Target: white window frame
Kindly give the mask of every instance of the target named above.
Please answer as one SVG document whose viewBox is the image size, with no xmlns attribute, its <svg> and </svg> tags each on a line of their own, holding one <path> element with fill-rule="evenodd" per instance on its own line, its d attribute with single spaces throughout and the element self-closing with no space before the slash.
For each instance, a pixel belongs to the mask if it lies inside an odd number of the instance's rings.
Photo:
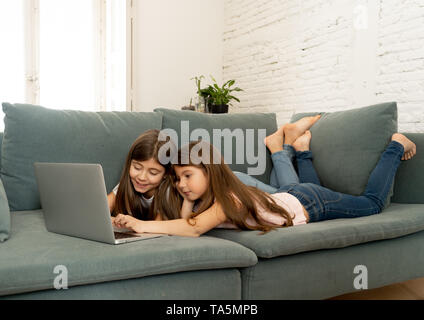
<svg viewBox="0 0 424 320">
<path fill-rule="evenodd" d="M 95 55 L 98 59 L 93 59 L 99 63 L 97 63 L 93 66 L 94 70 L 93 74 L 95 75 L 95 105 L 100 107 L 100 111 L 106 111 L 106 42 L 106 0 L 94 0 L 93 5 L 94 13 L 93 26 L 94 32 L 97 36 L 95 39 L 94 47 L 95 47 L 94 51 Z"/>
<path fill-rule="evenodd" d="M 25 99 L 27 103 L 35 104 L 39 104 L 39 45 L 40 41 L 39 32 L 40 28 L 39 17 L 39 0 L 26 0 L 24 3 L 24 15 L 25 27 L 24 31 L 25 43 L 25 80 L 26 88 Z"/>
<path fill-rule="evenodd" d="M 135 72 L 136 68 L 135 63 L 135 52 L 136 26 L 136 3 L 132 0 L 126 0 L 127 4 L 126 21 L 127 21 L 126 32 L 127 37 L 126 42 L 127 46 L 126 51 L 127 55 L 126 59 L 127 65 L 127 80 L 126 105 L 127 111 L 135 111 L 136 102 L 135 99 L 135 91 L 136 85 Z"/>
<path fill-rule="evenodd" d="M 40 88 L 39 84 L 40 66 L 40 16 L 39 12 L 40 4 L 39 0 L 25 0 L 24 5 L 25 29 L 25 69 L 26 91 L 26 102 L 32 104 L 40 104 Z M 106 17 L 106 0 L 93 0 L 95 18 L 93 27 L 97 36 L 97 40 L 94 45 L 99 58 L 97 63 L 94 67 L 96 78 L 95 82 L 96 98 L 96 104 L 100 111 L 106 111 Z M 135 2 L 132 0 L 126 0 L 126 72 L 127 76 L 126 91 L 126 111 L 132 111 L 135 109 L 134 92 L 135 85 L 134 76 L 134 50 L 135 28 Z"/>
</svg>

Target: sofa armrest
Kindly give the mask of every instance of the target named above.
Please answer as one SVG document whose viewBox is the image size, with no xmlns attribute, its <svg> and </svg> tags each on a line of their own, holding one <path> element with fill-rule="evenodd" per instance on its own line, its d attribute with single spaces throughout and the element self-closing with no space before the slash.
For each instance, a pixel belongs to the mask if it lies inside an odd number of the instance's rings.
<svg viewBox="0 0 424 320">
<path fill-rule="evenodd" d="M 410 160 L 406 161 L 402 161 L 395 178 L 394 189 L 394 194 L 391 200 L 392 202 L 401 203 L 424 203 L 424 198 L 423 194 L 424 186 L 424 133 L 403 133 L 417 145 L 417 154 Z"/>
</svg>

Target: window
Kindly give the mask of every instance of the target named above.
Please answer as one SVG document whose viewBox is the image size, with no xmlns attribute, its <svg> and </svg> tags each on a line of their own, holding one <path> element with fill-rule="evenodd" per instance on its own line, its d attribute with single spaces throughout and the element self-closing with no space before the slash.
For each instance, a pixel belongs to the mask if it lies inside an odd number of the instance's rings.
<svg viewBox="0 0 424 320">
<path fill-rule="evenodd" d="M 0 98 L 0 102 L 25 101 L 25 76 L 24 63 L 25 59 L 24 54 L 25 49 L 24 32 L 23 1 L 10 0 L 0 0 Z M 4 130 L 3 119 L 3 113 L 0 111 L 0 131 Z"/>
<path fill-rule="evenodd" d="M 127 67 L 126 56 L 127 38 L 126 34 L 127 8 L 127 0 L 0 0 L 0 102 L 39 104 L 50 108 L 67 109 L 76 109 L 90 111 L 126 111 L 126 71 Z M 0 121 L 0 131 L 4 130 L 2 121 Z"/>
<path fill-rule="evenodd" d="M 93 111 L 102 105 L 96 100 L 99 88 L 102 84 L 94 77 L 102 71 L 102 64 L 95 60 L 102 58 L 101 48 L 96 48 L 101 40 L 96 33 L 96 29 L 94 18 L 93 6 L 91 1 L 83 0 L 39 0 L 39 90 L 39 103 L 44 106 L 63 108 L 82 108 Z"/>
</svg>

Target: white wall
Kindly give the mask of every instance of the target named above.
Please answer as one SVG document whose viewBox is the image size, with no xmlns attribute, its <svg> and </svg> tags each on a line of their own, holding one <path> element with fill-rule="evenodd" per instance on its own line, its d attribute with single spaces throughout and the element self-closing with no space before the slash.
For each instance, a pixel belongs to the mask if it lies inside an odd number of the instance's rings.
<svg viewBox="0 0 424 320">
<path fill-rule="evenodd" d="M 191 78 L 202 74 L 208 77 L 202 82 L 205 86 L 210 80 L 209 75 L 212 74 L 218 82 L 222 81 L 222 61 L 223 57 L 222 46 L 223 38 L 224 0 L 134 0 L 136 8 L 135 45 L 135 111 L 150 111 L 159 106 L 178 108 L 189 104 L 190 98 L 196 95 L 196 87 L 194 82 Z"/>
<path fill-rule="evenodd" d="M 224 52 L 223 79 L 236 79 L 239 86 L 246 90 L 238 95 L 241 100 L 233 112 L 276 112 L 279 124 L 287 122 L 293 113 L 308 111 L 330 111 L 343 110 L 388 101 L 397 101 L 399 113 L 399 130 L 406 132 L 424 132 L 424 1 L 419 0 L 248 0 L 225 0 Z M 362 29 L 364 13 L 368 16 L 366 29 Z M 366 11 L 360 10 L 360 5 L 365 7 Z"/>
</svg>

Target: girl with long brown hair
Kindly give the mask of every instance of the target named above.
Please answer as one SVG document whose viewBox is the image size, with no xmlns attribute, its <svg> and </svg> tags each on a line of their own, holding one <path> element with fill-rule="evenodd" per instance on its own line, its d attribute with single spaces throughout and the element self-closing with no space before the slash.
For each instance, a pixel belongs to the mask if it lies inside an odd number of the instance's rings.
<svg viewBox="0 0 424 320">
<path fill-rule="evenodd" d="M 173 165 L 170 175 L 172 187 L 166 200 L 166 206 L 174 210 L 174 219 L 167 221 L 146 221 L 138 222 L 124 215 L 118 215 L 117 220 L 122 225 L 136 232 L 144 232 L 163 233 L 186 236 L 198 236 L 215 227 L 236 228 L 247 230 L 258 230 L 267 232 L 277 227 L 288 226 L 305 223 L 307 218 L 296 198 L 289 196 L 282 197 L 268 194 L 256 188 L 247 186 L 241 182 L 224 162 L 220 154 L 211 144 L 201 141 L 196 141 L 179 150 L 177 157 L 177 164 Z M 188 159 L 187 163 L 184 159 Z"/>
<path fill-rule="evenodd" d="M 108 196 L 109 207 L 112 215 L 124 214 L 136 220 L 160 220 L 167 217 L 170 211 L 163 208 L 157 200 L 166 197 L 171 184 L 170 175 L 171 164 L 161 164 L 159 160 L 159 150 L 167 142 L 159 140 L 160 131 L 153 129 L 145 132 L 136 139 L 129 150 L 121 176 L 119 183 Z M 115 221 L 113 216 L 112 220 L 117 227 L 124 227 Z"/>
</svg>

